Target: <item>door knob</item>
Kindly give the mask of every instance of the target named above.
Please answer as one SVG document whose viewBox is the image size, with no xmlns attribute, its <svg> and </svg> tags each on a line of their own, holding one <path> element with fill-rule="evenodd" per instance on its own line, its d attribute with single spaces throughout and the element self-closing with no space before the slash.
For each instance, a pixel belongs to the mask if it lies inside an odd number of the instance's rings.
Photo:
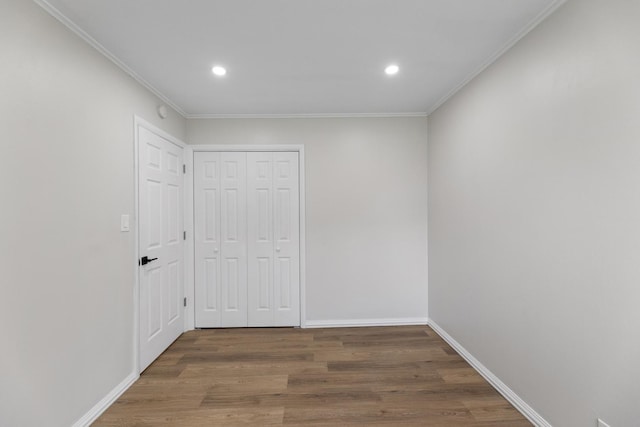
<svg viewBox="0 0 640 427">
<path fill-rule="evenodd" d="M 214 253 L 218 253 L 219 249 L 218 248 L 214 248 Z"/>
<path fill-rule="evenodd" d="M 280 247 L 276 247 L 276 251 L 279 252 L 281 251 L 281 248 Z"/>
<path fill-rule="evenodd" d="M 155 258 L 148 258 L 147 256 L 143 256 L 140 260 L 138 264 L 143 266 L 149 263 L 158 259 L 157 257 Z"/>
</svg>

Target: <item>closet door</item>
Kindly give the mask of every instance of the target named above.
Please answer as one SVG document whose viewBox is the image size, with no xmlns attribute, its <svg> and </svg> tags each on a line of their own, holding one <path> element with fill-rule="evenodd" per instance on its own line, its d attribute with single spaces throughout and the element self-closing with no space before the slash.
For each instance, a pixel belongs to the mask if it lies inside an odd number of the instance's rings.
<svg viewBox="0 0 640 427">
<path fill-rule="evenodd" d="M 247 162 L 248 217 L 248 325 L 253 327 L 258 326 L 273 326 L 274 316 L 274 259 L 275 245 L 274 241 L 273 182 L 273 153 L 258 152 L 248 153 Z"/>
<path fill-rule="evenodd" d="M 300 326 L 300 272 L 299 268 L 300 260 L 299 255 L 300 251 L 299 190 L 298 152 L 274 153 L 274 234 L 275 246 L 274 269 L 274 298 L 275 302 L 274 321 L 273 326 Z"/>
<path fill-rule="evenodd" d="M 248 326 L 300 326 L 299 288 L 299 198 L 298 153 L 291 152 L 247 153 L 248 217 Z"/>
<path fill-rule="evenodd" d="M 208 327 L 219 326 L 221 321 L 220 254 L 220 153 L 195 153 L 194 160 L 194 197 L 195 232 L 194 236 L 195 256 L 195 327 Z"/>
<path fill-rule="evenodd" d="M 246 153 L 234 153 L 196 152 L 194 156 L 195 272 L 195 326 L 200 328 L 213 327 L 228 327 L 247 326 L 247 273 L 246 198 Z"/>
<path fill-rule="evenodd" d="M 195 326 L 200 328 L 213 327 L 270 326 L 300 326 L 299 277 L 299 188 L 298 153 L 250 152 L 195 152 L 194 157 L 195 267 Z"/>
<path fill-rule="evenodd" d="M 230 153 L 224 152 L 220 154 L 221 166 L 221 244 L 220 248 L 221 293 L 221 327 L 234 327 L 247 326 L 247 273 L 246 192 L 246 153 L 236 152 Z"/>
</svg>

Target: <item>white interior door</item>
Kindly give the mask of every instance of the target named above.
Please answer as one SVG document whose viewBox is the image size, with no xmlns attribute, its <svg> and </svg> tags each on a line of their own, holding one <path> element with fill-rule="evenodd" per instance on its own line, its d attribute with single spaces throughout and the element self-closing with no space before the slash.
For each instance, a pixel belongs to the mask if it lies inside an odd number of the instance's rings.
<svg viewBox="0 0 640 427">
<path fill-rule="evenodd" d="M 144 370 L 157 357 L 184 331 L 183 310 L 184 289 L 183 285 L 184 267 L 183 240 L 183 189 L 184 185 L 183 170 L 183 149 L 139 125 L 138 132 L 139 167 L 139 252 L 141 259 L 139 270 L 140 293 L 139 298 L 139 331 L 140 371 Z"/>
<path fill-rule="evenodd" d="M 300 326 L 299 287 L 299 199 L 298 152 L 252 152 L 247 154 L 248 208 L 248 326 Z"/>
<path fill-rule="evenodd" d="M 246 225 L 246 154 L 241 152 L 229 153 L 195 153 L 194 159 L 195 225 L 195 327 L 238 327 L 247 326 L 247 248 Z"/>
<path fill-rule="evenodd" d="M 297 152 L 195 152 L 194 157 L 195 272 L 195 327 L 300 326 L 299 191 L 299 168 Z"/>
</svg>

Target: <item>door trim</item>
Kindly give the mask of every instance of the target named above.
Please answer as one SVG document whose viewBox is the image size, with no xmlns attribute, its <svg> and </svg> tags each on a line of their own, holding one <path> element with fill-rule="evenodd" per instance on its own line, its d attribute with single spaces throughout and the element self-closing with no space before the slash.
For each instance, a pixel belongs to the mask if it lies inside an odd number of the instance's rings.
<svg viewBox="0 0 640 427">
<path fill-rule="evenodd" d="M 307 328 L 306 311 L 306 207 L 305 196 L 306 192 L 305 173 L 305 153 L 303 144 L 279 145 L 227 145 L 214 144 L 210 145 L 191 145 L 189 154 L 186 150 L 184 154 L 189 156 L 185 178 L 189 184 L 185 192 L 186 199 L 185 220 L 185 227 L 187 231 L 187 239 L 186 243 L 189 248 L 189 257 L 185 256 L 185 265 L 187 265 L 187 272 L 185 280 L 185 291 L 187 299 L 186 331 L 195 329 L 195 308 L 194 299 L 195 295 L 194 248 L 194 240 L 188 236 L 193 236 L 194 226 L 193 157 L 196 152 L 297 152 L 299 156 L 299 209 L 300 245 L 299 249 L 300 271 L 300 328 Z"/>
<path fill-rule="evenodd" d="M 140 256 L 139 249 L 139 232 L 140 228 L 139 207 L 139 128 L 143 128 L 161 137 L 183 149 L 183 160 L 185 164 L 193 158 L 190 147 L 180 140 L 138 116 L 134 115 L 134 192 L 134 221 L 135 225 L 134 236 L 134 259 L 132 260 L 134 276 L 133 299 L 133 360 L 134 374 L 139 375 L 140 373 L 139 317 L 140 313 L 140 302 L 139 295 L 140 289 L 138 260 Z M 188 272 L 190 266 L 192 271 L 193 261 L 189 256 L 189 232 L 183 246 L 185 267 L 183 282 L 187 289 Z M 188 175 L 184 174 L 185 204 L 189 196 Z M 185 229 L 187 226 L 189 212 L 183 205 Z M 188 330 L 184 326 L 183 331 Z M 184 310 L 186 314 L 189 310 Z M 187 316 L 185 316 L 185 324 Z"/>
</svg>

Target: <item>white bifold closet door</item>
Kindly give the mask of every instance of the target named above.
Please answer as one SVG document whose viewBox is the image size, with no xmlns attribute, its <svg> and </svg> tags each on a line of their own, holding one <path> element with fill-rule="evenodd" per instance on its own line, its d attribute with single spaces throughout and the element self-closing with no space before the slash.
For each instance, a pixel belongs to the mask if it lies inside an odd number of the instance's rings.
<svg viewBox="0 0 640 427">
<path fill-rule="evenodd" d="M 196 152 L 194 156 L 195 246 L 195 327 L 285 326 L 296 326 L 300 325 L 299 236 L 299 177 L 297 152 Z"/>
<path fill-rule="evenodd" d="M 248 326 L 296 326 L 300 324 L 299 295 L 299 195 L 298 152 L 253 152 L 247 154 L 248 222 Z"/>
</svg>

